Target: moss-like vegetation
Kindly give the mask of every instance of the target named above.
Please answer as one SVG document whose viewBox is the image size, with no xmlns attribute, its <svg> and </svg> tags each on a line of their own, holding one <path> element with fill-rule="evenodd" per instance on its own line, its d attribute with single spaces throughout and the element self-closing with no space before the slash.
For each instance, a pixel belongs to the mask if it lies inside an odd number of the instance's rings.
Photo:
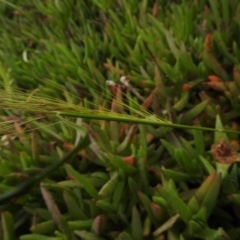
<svg viewBox="0 0 240 240">
<path fill-rule="evenodd" d="M 1 0 L 0 5 L 0 120 L 1 135 L 0 148 L 0 206 L 1 216 L 0 239 L 7 240 L 68 240 L 72 239 L 101 240 L 185 239 L 234 240 L 240 237 L 239 149 L 240 79 L 240 5 L 238 0 L 177 0 L 173 1 L 101 0 L 82 1 L 78 0 L 10 0 Z M 140 125 L 137 119 L 143 119 Z"/>
</svg>

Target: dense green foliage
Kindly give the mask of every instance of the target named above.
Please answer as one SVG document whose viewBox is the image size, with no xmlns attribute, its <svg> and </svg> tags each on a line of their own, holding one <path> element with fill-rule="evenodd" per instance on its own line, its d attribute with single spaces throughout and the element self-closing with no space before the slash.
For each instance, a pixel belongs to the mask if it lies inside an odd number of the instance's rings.
<svg viewBox="0 0 240 240">
<path fill-rule="evenodd" d="M 1 139 L 0 170 L 0 199 L 1 219 L 0 238 L 4 240 L 59 240 L 74 239 L 99 240 L 186 239 L 234 240 L 240 238 L 240 199 L 238 157 L 239 146 L 240 80 L 240 3 L 236 0 L 174 0 L 143 1 L 131 0 L 91 0 L 87 1 L 73 0 L 0 0 L 0 70 L 1 92 L 8 94 L 9 106 L 1 104 L 6 97 L 0 96 Z M 102 120 L 47 116 L 45 109 L 55 107 L 53 98 L 66 101 L 66 111 L 73 103 L 87 109 L 107 109 L 113 113 L 136 114 L 133 110 L 141 106 L 155 115 L 148 115 L 149 120 L 156 116 L 174 123 L 237 131 L 233 133 L 216 132 L 132 124 Z M 33 176 L 43 176 L 43 170 L 53 163 L 57 166 L 59 158 L 68 162 L 44 178 L 39 178 L 16 196 L 1 202 L 2 194 L 19 188 L 19 183 L 31 180 Z M 25 103 L 26 109 L 33 95 L 38 94 L 39 103 L 31 112 L 16 108 L 11 104 L 16 88 L 33 92 Z M 85 143 L 79 145 L 80 150 L 66 155 L 81 140 Z M 106 80 L 113 80 L 117 85 L 106 87 Z M 118 80 L 125 75 L 129 81 L 126 85 Z"/>
</svg>

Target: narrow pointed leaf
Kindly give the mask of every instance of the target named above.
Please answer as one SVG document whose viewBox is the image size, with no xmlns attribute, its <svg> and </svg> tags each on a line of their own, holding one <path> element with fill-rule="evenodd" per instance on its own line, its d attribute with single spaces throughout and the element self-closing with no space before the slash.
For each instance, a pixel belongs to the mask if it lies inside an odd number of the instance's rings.
<svg viewBox="0 0 240 240">
<path fill-rule="evenodd" d="M 179 215 L 183 220 L 186 224 L 187 224 L 191 217 L 191 213 L 188 208 L 186 204 L 177 196 L 173 194 L 168 190 L 164 189 L 160 189 L 159 192 L 161 195 Z"/>
</svg>

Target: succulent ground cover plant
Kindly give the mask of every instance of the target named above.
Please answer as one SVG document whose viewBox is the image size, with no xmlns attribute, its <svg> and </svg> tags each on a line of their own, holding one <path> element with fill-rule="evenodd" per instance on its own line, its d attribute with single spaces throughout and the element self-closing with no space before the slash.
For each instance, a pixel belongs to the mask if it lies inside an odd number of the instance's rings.
<svg viewBox="0 0 240 240">
<path fill-rule="evenodd" d="M 1 140 L 0 169 L 0 203 L 1 217 L 0 238 L 6 240 L 18 239 L 27 240 L 94 239 L 138 240 L 145 239 L 239 239 L 240 233 L 239 152 L 240 41 L 239 37 L 240 17 L 240 5 L 237 0 L 227 1 L 207 0 L 183 1 L 110 1 L 81 1 L 67 0 L 59 1 L 1 0 L 0 5 L 1 14 L 0 67 L 1 88 L 0 93 Z"/>
</svg>

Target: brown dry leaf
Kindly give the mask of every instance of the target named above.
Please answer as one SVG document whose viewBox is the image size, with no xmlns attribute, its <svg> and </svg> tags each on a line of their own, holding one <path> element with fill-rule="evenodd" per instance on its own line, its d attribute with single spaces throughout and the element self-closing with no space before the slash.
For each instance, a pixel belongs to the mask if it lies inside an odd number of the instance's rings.
<svg viewBox="0 0 240 240">
<path fill-rule="evenodd" d="M 222 82 L 205 82 L 203 83 L 202 84 L 202 85 L 207 86 L 215 90 L 223 92 L 226 90 L 226 85 Z"/>
<path fill-rule="evenodd" d="M 152 14 L 154 18 L 157 18 L 158 14 L 159 7 L 157 2 L 155 2 L 153 7 Z"/>
<path fill-rule="evenodd" d="M 111 111 L 113 112 L 117 112 L 117 103 L 116 99 L 113 99 L 111 103 Z"/>
<path fill-rule="evenodd" d="M 182 89 L 183 92 L 189 91 L 192 87 L 191 84 L 190 84 L 186 83 L 188 84 L 183 84 Z"/>
<path fill-rule="evenodd" d="M 147 109 L 148 108 L 151 106 L 153 99 L 153 98 L 158 92 L 158 87 L 156 87 L 144 101 L 141 105 L 142 107 Z"/>
<path fill-rule="evenodd" d="M 224 81 L 220 78 L 214 75 L 209 75 L 208 78 L 210 82 L 222 82 Z"/>
<path fill-rule="evenodd" d="M 111 93 L 115 96 L 117 93 L 117 86 L 115 85 L 112 85 L 108 86 L 108 87 Z"/>
<path fill-rule="evenodd" d="M 128 164 L 128 165 L 133 166 L 135 162 L 135 157 L 131 155 L 132 156 L 129 156 L 123 157 L 123 161 Z"/>
<path fill-rule="evenodd" d="M 238 158 L 238 154 L 237 153 L 229 143 L 224 140 L 223 140 L 218 143 L 211 146 L 212 156 L 214 160 L 214 161 L 225 164 L 231 164 L 235 162 L 236 162 L 237 158 Z"/>
<path fill-rule="evenodd" d="M 121 86 L 117 86 L 116 91 L 116 95 L 115 93 L 116 98 L 112 100 L 111 107 L 111 111 L 113 112 L 120 113 L 124 113 L 124 107 L 123 109 L 124 104 L 123 102 L 122 91 Z"/>
<path fill-rule="evenodd" d="M 64 142 L 63 145 L 63 149 L 66 150 L 72 150 L 74 147 L 74 145 L 66 142 Z M 86 151 L 84 150 L 82 150 L 78 152 L 78 156 L 80 156 L 84 158 L 87 158 L 88 156 Z"/>
<path fill-rule="evenodd" d="M 204 49 L 207 53 L 211 53 L 212 47 L 212 34 L 209 33 L 209 35 L 208 33 L 205 39 L 204 45 Z"/>
</svg>

